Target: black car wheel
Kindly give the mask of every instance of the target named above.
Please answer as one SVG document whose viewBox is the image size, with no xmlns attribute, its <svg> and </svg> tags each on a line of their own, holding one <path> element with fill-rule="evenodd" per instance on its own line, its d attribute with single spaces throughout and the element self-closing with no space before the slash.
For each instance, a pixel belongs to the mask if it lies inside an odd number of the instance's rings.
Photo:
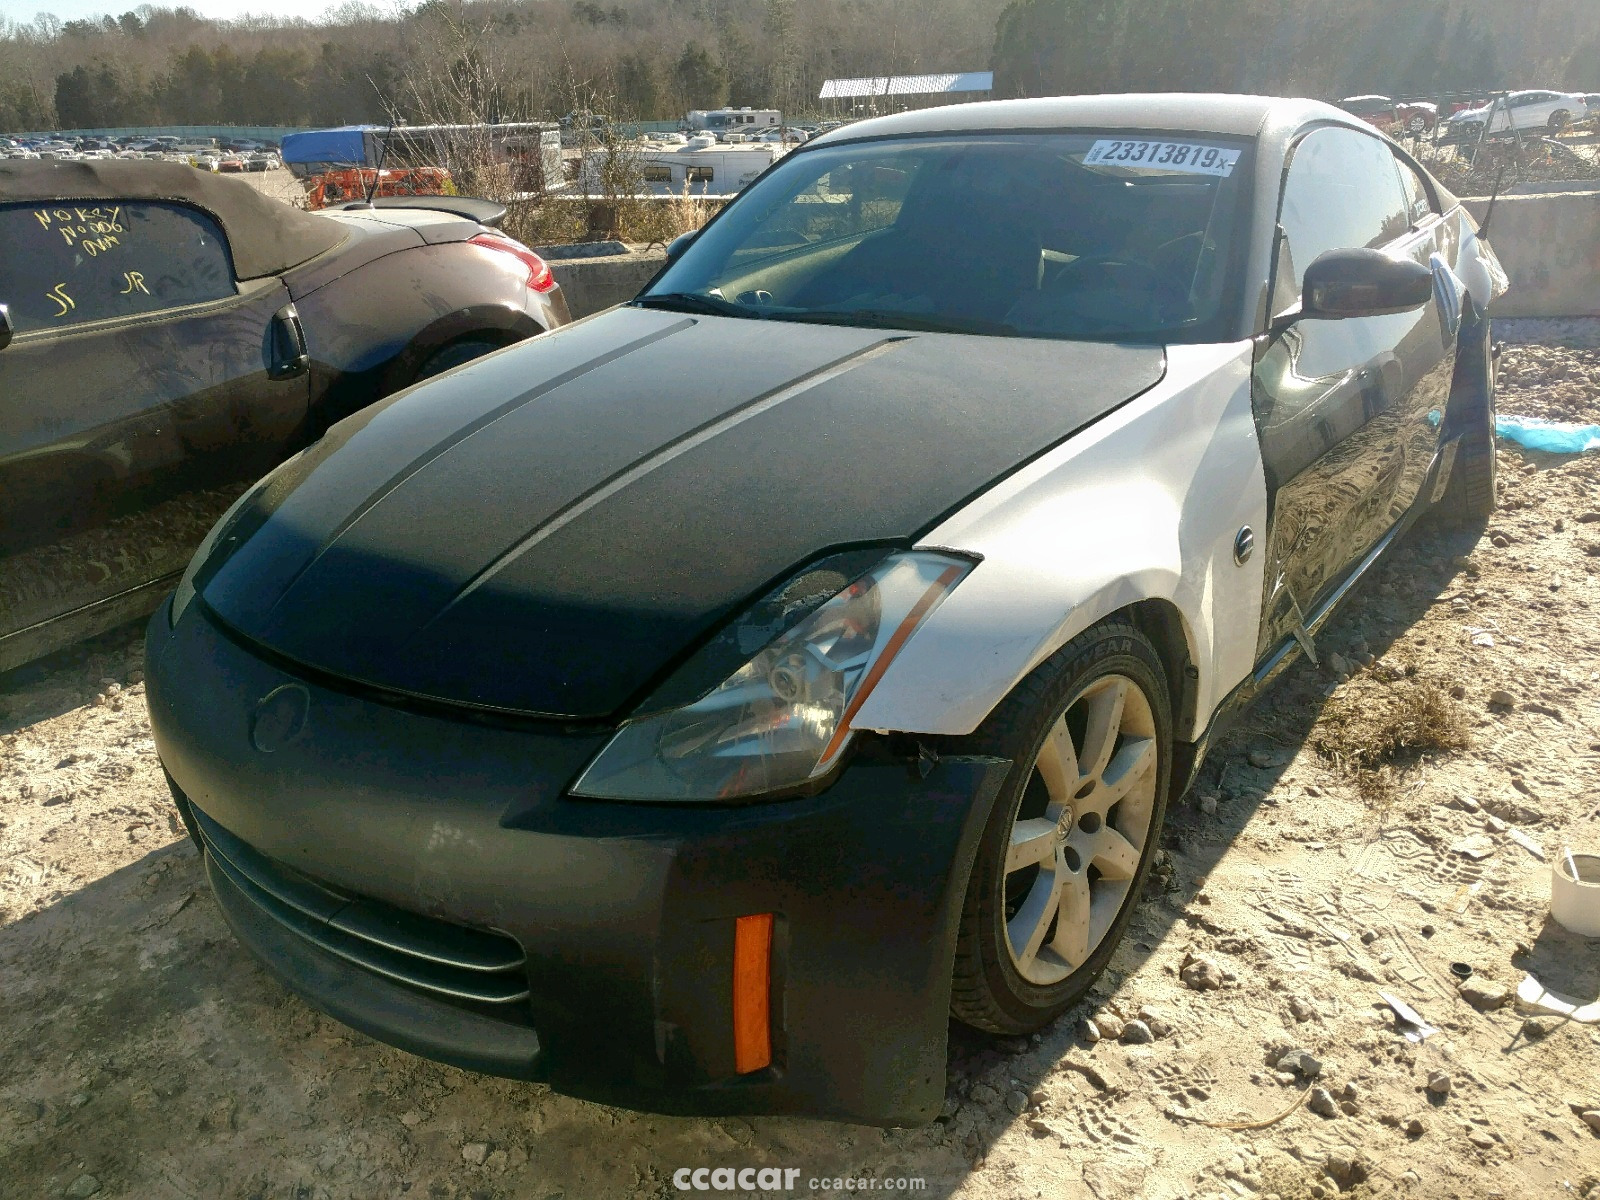
<svg viewBox="0 0 1600 1200">
<path fill-rule="evenodd" d="M 1459 360 L 1453 390 L 1466 412 L 1467 426 L 1458 443 L 1442 507 L 1446 520 L 1463 525 L 1483 524 L 1492 516 L 1496 505 L 1497 464 L 1495 379 L 1488 320 L 1480 320 L 1471 337 L 1462 340 L 1466 349 Z"/>
<path fill-rule="evenodd" d="M 1411 116 L 1407 123 L 1407 128 L 1410 133 L 1414 135 L 1419 135 L 1425 132 L 1427 127 L 1426 120 L 1421 114 Z"/>
<path fill-rule="evenodd" d="M 1558 131 L 1564 129 L 1571 121 L 1571 114 L 1566 110 L 1557 110 L 1548 118 L 1548 126 L 1551 131 Z"/>
<path fill-rule="evenodd" d="M 416 375 L 416 381 L 427 379 L 445 372 L 501 348 L 500 343 L 482 339 L 463 339 L 442 348 L 426 359 Z"/>
<path fill-rule="evenodd" d="M 956 956 L 951 1007 L 955 1017 L 982 1030 L 1014 1034 L 1039 1030 L 1082 996 L 1105 967 L 1127 925 L 1159 840 L 1170 770 L 1172 726 L 1169 696 L 1161 659 L 1147 638 L 1129 624 L 1107 621 L 1077 637 L 1025 680 L 963 745 L 963 751 L 1004 756 L 1015 763 L 986 826 L 965 898 Z"/>
</svg>

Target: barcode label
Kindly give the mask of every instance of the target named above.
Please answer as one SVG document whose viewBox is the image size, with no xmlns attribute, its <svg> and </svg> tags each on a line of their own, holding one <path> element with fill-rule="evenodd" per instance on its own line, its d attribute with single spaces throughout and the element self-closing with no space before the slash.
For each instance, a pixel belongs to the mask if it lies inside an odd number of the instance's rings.
<svg viewBox="0 0 1600 1200">
<path fill-rule="evenodd" d="M 1231 174 L 1240 156 L 1240 150 L 1192 143 L 1166 142 L 1140 139 L 1128 140 L 1101 139 L 1095 142 L 1083 161 L 1085 166 L 1113 166 L 1225 177 Z"/>
</svg>

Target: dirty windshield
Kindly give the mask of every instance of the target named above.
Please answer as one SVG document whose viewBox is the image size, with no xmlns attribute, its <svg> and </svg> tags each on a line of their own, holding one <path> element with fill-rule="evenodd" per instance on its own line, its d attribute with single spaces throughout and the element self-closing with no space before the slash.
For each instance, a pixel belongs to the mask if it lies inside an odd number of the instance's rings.
<svg viewBox="0 0 1600 1200">
<path fill-rule="evenodd" d="M 753 318 L 1033 337 L 1202 341 L 1219 337 L 1230 277 L 1247 142 L 1204 135 L 1051 134 L 896 139 L 823 147 L 794 154 L 756 184 L 696 240 L 639 304 Z"/>
</svg>

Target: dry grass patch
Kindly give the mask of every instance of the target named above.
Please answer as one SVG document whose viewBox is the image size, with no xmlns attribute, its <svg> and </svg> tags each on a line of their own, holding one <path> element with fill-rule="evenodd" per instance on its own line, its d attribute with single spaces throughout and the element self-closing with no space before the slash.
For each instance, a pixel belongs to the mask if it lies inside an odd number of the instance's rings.
<svg viewBox="0 0 1600 1200">
<path fill-rule="evenodd" d="M 1385 684 L 1366 676 L 1336 693 L 1327 704 L 1312 733 L 1312 747 L 1337 767 L 1362 777 L 1372 775 L 1367 787 L 1385 793 L 1393 785 L 1387 781 L 1385 768 L 1409 764 L 1429 755 L 1457 752 L 1469 744 L 1468 728 L 1459 704 L 1433 682 L 1408 678 Z"/>
</svg>

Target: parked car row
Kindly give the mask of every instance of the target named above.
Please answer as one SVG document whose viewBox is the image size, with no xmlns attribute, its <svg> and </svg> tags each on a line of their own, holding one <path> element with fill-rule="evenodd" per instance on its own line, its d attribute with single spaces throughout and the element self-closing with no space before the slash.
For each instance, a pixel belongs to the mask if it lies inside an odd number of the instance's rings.
<svg viewBox="0 0 1600 1200">
<path fill-rule="evenodd" d="M 260 172 L 277 169 L 283 165 L 276 152 L 262 151 L 248 153 L 195 152 L 127 149 L 116 150 L 67 148 L 47 145 L 42 148 L 24 147 L 0 147 L 0 160 L 43 160 L 85 162 L 116 160 L 131 161 L 162 161 L 188 164 L 202 170 L 225 173 Z"/>
<path fill-rule="evenodd" d="M 1340 108 L 1384 131 L 1417 136 L 1437 136 L 1440 140 L 1461 141 L 1478 137 L 1487 125 L 1490 133 L 1541 131 L 1555 133 L 1573 124 L 1600 118 L 1600 94 L 1582 94 L 1536 89 L 1507 92 L 1502 99 L 1496 98 L 1447 102 L 1443 115 L 1435 102 L 1416 100 L 1397 100 L 1384 95 L 1353 96 L 1337 102 Z"/>
</svg>

